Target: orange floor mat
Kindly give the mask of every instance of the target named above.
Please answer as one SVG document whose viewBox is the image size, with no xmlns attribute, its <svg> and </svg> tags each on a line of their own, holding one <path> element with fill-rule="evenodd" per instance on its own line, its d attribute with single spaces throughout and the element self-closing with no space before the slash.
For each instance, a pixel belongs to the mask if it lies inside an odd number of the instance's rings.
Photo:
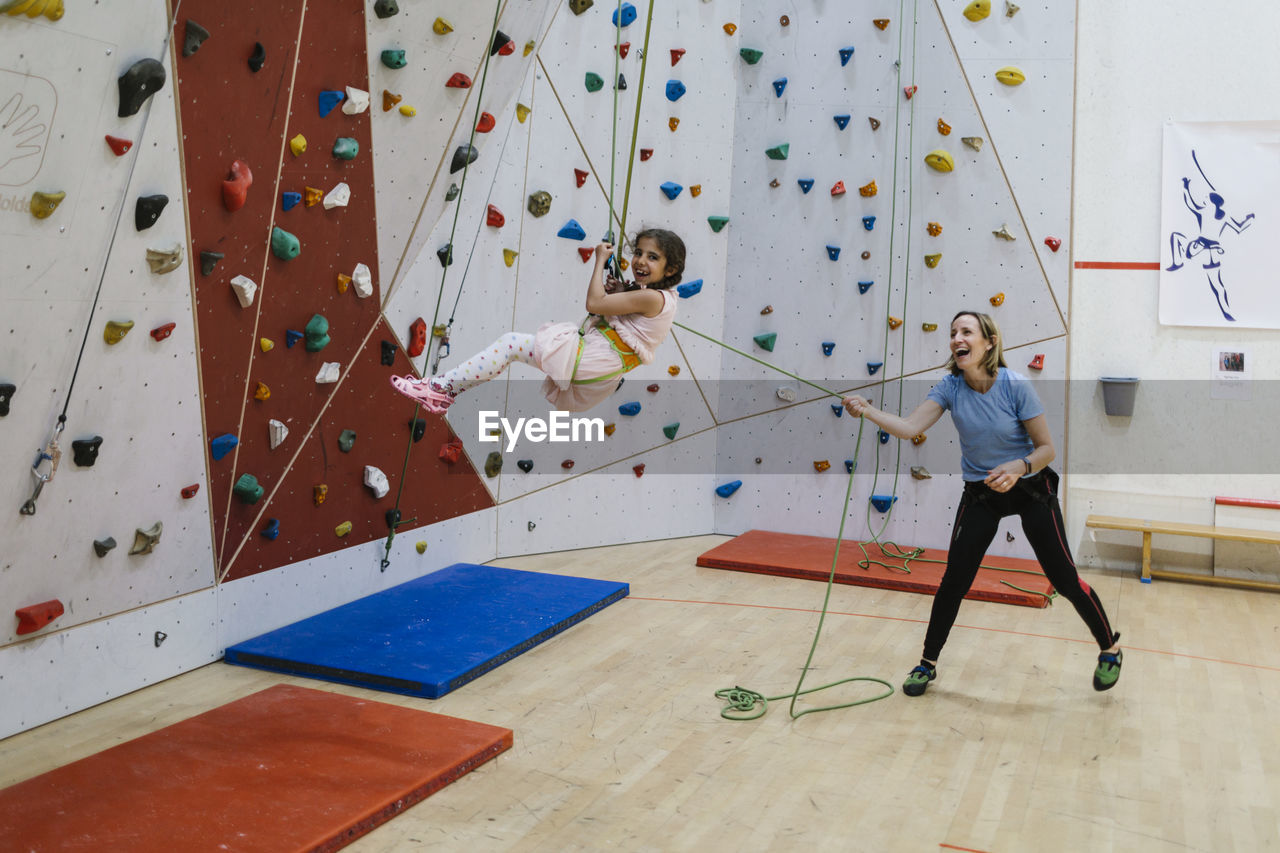
<svg viewBox="0 0 1280 853">
<path fill-rule="evenodd" d="M 702 554 L 696 562 L 699 566 L 826 581 L 830 574 L 836 539 L 758 530 L 751 530 Z M 909 573 L 903 571 L 904 560 L 886 557 L 876 543 L 864 543 L 867 555 L 896 569 L 871 564 L 865 569 L 858 564 L 866 558 L 858 542 L 847 540 L 841 544 L 835 578 L 837 583 L 931 594 L 936 592 L 945 567 L 946 550 L 925 549 L 919 558 L 944 561 L 939 563 L 911 560 L 908 566 Z M 1032 571 L 1034 575 L 981 569 L 966 598 L 1044 608 L 1054 590 L 1034 560 L 988 556 L 983 562 L 984 566 Z M 1031 592 L 1019 591 L 1008 584 L 1013 584 Z"/>
<path fill-rule="evenodd" d="M 0 848 L 25 851 L 82 850 L 172 853 L 176 851 L 326 851 L 340 848 L 512 746 L 512 730 L 315 689 L 279 685 L 1 790 Z"/>
</svg>

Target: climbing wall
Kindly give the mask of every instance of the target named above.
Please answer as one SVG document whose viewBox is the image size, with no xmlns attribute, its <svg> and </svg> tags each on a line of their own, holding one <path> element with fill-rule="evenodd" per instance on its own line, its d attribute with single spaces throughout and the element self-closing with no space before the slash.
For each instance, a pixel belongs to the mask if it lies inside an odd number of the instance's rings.
<svg viewBox="0 0 1280 853">
<path fill-rule="evenodd" d="M 890 411 L 910 412 L 943 374 L 951 317 L 962 308 L 990 312 L 1002 327 L 1009 365 L 1036 381 L 1061 453 L 1068 265 L 1061 242 L 1068 225 L 1073 58 L 1071 9 L 1061 4 L 1024 4 L 1010 17 L 1005 3 L 992 3 L 989 17 L 970 20 L 961 2 L 922 2 L 779 12 L 746 5 L 733 43 L 740 48 L 734 156 L 734 244 L 726 278 L 725 341 L 839 394 L 855 389 Z M 949 417 L 932 429 L 924 443 L 879 439 L 876 430 L 833 409 L 836 398 L 743 359 L 726 355 L 721 372 L 720 427 L 718 463 L 722 482 L 741 478 L 744 487 L 718 505 L 716 529 L 729 533 L 755 526 L 834 537 L 852 464 L 857 468 L 847 535 L 944 547 L 959 490 L 959 450 Z M 1016 531 L 1012 542 L 1001 536 L 1000 552 L 1028 554 Z"/>
</svg>

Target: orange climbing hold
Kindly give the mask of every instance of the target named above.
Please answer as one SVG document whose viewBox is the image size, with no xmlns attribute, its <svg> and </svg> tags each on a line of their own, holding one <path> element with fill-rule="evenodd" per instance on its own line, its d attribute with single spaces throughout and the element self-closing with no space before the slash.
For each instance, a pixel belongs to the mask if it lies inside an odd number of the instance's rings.
<svg viewBox="0 0 1280 853">
<path fill-rule="evenodd" d="M 401 102 L 402 96 L 398 94 L 394 94 L 389 91 L 384 89 L 382 96 L 382 107 L 384 112 L 388 112 Z"/>
<path fill-rule="evenodd" d="M 248 190 L 253 180 L 252 172 L 247 164 L 241 160 L 235 160 L 231 165 L 228 176 L 222 183 L 222 193 L 224 204 L 227 210 L 233 212 L 243 207 L 246 202 Z"/>
<path fill-rule="evenodd" d="M 702 186 L 700 184 L 690 185 L 689 189 L 691 196 L 695 197 L 699 196 L 702 190 Z"/>
<path fill-rule="evenodd" d="M 918 88 L 915 84 L 910 86 L 904 87 L 904 94 L 906 99 L 910 100 L 913 96 L 918 90 Z"/>
<path fill-rule="evenodd" d="M 830 191 L 831 196 L 837 196 L 845 194 L 846 190 L 845 186 L 842 180 L 841 181 L 837 181 Z"/>
<path fill-rule="evenodd" d="M 927 225 L 927 233 L 931 236 L 938 236 L 942 231 L 942 227 L 940 223 L 934 222 L 929 222 Z"/>
<path fill-rule="evenodd" d="M 731 36 L 736 33 L 737 28 L 736 24 L 732 23 L 727 23 L 723 25 L 723 29 L 726 34 Z"/>
<path fill-rule="evenodd" d="M 990 297 L 989 302 L 994 306 L 999 306 L 1003 304 L 1005 297 L 1004 293 L 1002 292 Z"/>
<path fill-rule="evenodd" d="M 458 88 L 463 89 L 472 87 L 472 80 L 466 75 L 460 72 L 455 72 L 444 85 L 449 88 Z"/>
<path fill-rule="evenodd" d="M 887 318 L 890 329 L 896 329 L 901 326 L 903 321 L 899 318 L 891 316 Z"/>
<path fill-rule="evenodd" d="M 464 447 L 462 440 L 456 437 L 441 446 L 438 455 L 440 459 L 448 464 L 453 464 L 458 461 L 463 451 Z"/>
<path fill-rule="evenodd" d="M 64 607 L 60 600 L 56 599 L 16 609 L 15 614 L 19 621 L 15 633 L 21 635 L 32 633 L 39 630 L 47 625 L 64 613 Z"/>
<path fill-rule="evenodd" d="M 304 187 L 304 203 L 306 207 L 310 207 L 319 203 L 323 200 L 324 194 L 323 190 L 316 188 Z"/>
<path fill-rule="evenodd" d="M 675 132 L 678 126 L 680 121 L 678 117 L 671 117 L 668 122 L 669 128 L 673 132 Z"/>
<path fill-rule="evenodd" d="M 830 469 L 830 462 L 827 460 L 819 460 L 813 462 L 814 470 L 820 473 Z"/>
<path fill-rule="evenodd" d="M 886 30 L 890 23 L 890 19 L 886 18 L 873 19 L 873 23 L 876 28 L 882 31 Z"/>
<path fill-rule="evenodd" d="M 595 250 L 591 247 L 579 247 L 577 250 L 584 264 L 590 261 Z"/>
<path fill-rule="evenodd" d="M 941 117 L 937 121 L 937 129 L 940 134 L 945 136 L 950 134 L 952 130 L 951 126 L 945 122 Z"/>
<path fill-rule="evenodd" d="M 343 273 L 337 273 L 337 288 L 339 293 L 343 293 L 347 292 L 352 280 L 351 276 Z"/>
<path fill-rule="evenodd" d="M 872 197 L 876 196 L 878 192 L 878 188 L 875 181 L 873 179 L 871 182 L 859 188 L 859 192 L 862 197 Z"/>
<path fill-rule="evenodd" d="M 1029 368 L 1037 370 L 1042 370 L 1044 366 L 1045 354 L 1035 354 L 1028 365 Z"/>
<path fill-rule="evenodd" d="M 133 144 L 131 140 L 121 138 L 110 135 L 106 135 L 105 140 L 116 156 L 122 156 L 130 150 Z"/>
<path fill-rule="evenodd" d="M 923 433 L 919 433 L 910 439 L 913 445 L 917 446 L 923 443 L 927 440 L 927 436 Z"/>
<path fill-rule="evenodd" d="M 501 211 L 490 203 L 487 208 L 486 221 L 487 225 L 498 228 L 502 227 L 505 223 L 505 218 Z"/>
<path fill-rule="evenodd" d="M 477 123 L 476 130 L 477 133 L 489 133 L 496 126 L 496 121 L 494 116 L 487 112 L 482 112 Z"/>
<path fill-rule="evenodd" d="M 423 318 L 419 317 L 411 324 L 409 338 L 409 342 L 406 348 L 407 355 L 411 358 L 421 355 L 425 349 L 427 332 L 427 326 Z"/>
</svg>

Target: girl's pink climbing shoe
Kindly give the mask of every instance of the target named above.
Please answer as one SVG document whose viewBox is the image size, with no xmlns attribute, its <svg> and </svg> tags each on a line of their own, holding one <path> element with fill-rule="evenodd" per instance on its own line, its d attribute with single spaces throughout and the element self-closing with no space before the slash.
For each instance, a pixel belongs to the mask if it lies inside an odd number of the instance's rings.
<svg viewBox="0 0 1280 853">
<path fill-rule="evenodd" d="M 416 401 L 429 411 L 435 413 L 444 413 L 454 401 L 453 397 L 448 394 L 432 389 L 429 378 L 421 380 L 408 376 L 390 376 L 390 381 L 396 391 Z"/>
</svg>

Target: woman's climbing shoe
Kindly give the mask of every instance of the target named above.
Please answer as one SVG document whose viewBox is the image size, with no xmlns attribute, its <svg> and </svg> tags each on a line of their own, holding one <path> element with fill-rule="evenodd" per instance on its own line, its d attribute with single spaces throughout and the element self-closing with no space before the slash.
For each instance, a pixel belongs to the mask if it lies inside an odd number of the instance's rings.
<svg viewBox="0 0 1280 853">
<path fill-rule="evenodd" d="M 444 413 L 454 401 L 454 397 L 431 387 L 431 382 L 428 378 L 420 380 L 412 376 L 391 376 L 390 381 L 396 391 L 416 401 L 429 411 L 435 413 Z"/>
<path fill-rule="evenodd" d="M 1106 652 L 1099 654 L 1097 666 L 1094 673 L 1093 686 L 1096 691 L 1105 691 L 1115 686 L 1120 675 L 1123 655 L 1121 650 L 1117 649 L 1115 653 Z"/>
<path fill-rule="evenodd" d="M 936 668 L 922 664 L 915 667 L 909 674 L 902 687 L 904 693 L 909 696 L 918 696 L 924 693 L 930 681 L 936 679 Z"/>
</svg>

